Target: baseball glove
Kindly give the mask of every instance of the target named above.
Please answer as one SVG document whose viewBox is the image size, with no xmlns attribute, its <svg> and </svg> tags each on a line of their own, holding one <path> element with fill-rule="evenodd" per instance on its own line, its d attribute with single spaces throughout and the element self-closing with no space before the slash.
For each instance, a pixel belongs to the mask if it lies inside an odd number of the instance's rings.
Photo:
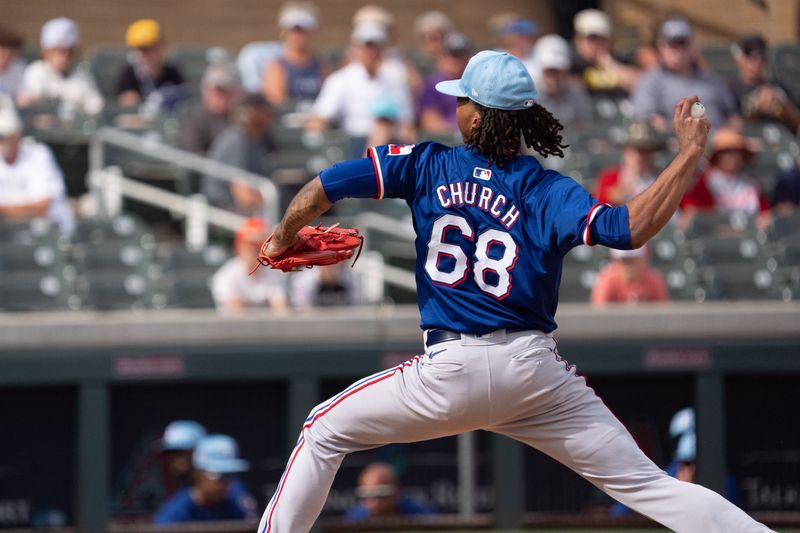
<svg viewBox="0 0 800 533">
<path fill-rule="evenodd" d="M 304 267 L 309 268 L 319 265 L 328 265 L 335 264 L 352 257 L 357 247 L 358 249 L 353 265 L 360 255 L 363 244 L 363 238 L 356 229 L 341 228 L 336 224 L 332 226 L 305 226 L 298 233 L 299 240 L 286 250 L 278 258 L 270 258 L 265 255 L 266 248 L 272 237 L 268 238 L 263 244 L 259 253 L 258 260 L 261 265 L 286 272 L 299 270 Z"/>
</svg>

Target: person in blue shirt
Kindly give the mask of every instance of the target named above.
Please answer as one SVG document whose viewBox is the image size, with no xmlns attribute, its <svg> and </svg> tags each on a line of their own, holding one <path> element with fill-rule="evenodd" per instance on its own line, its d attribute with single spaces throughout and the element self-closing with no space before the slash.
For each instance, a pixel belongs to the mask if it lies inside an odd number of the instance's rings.
<svg viewBox="0 0 800 533">
<path fill-rule="evenodd" d="M 338 468 L 347 454 L 391 443 L 426 440 L 481 429 L 511 437 L 550 455 L 620 502 L 680 533 L 770 531 L 711 490 L 670 477 L 644 455 L 623 425 L 559 353 L 553 336 L 563 258 L 574 246 L 598 244 L 619 249 L 640 248 L 668 222 L 690 184 L 708 138 L 708 119 L 691 117 L 690 110 L 697 97 L 684 98 L 675 105 L 673 122 L 679 149 L 673 160 L 650 187 L 618 208 L 599 203 L 573 179 L 543 167 L 535 157 L 519 155 L 522 142 L 544 157 L 563 157 L 562 126 L 537 100 L 538 94 L 525 65 L 505 52 L 482 51 L 471 58 L 460 80 L 441 81 L 436 89 L 457 98 L 456 120 L 465 144 L 454 148 L 431 142 L 371 147 L 367 158 L 336 164 L 311 181 L 294 197 L 264 252 L 269 257 L 278 257 L 297 240 L 297 232 L 344 197 L 403 198 L 410 208 L 416 236 L 416 278 L 425 352 L 400 365 L 364 378 L 310 411 L 277 489 L 262 516 L 259 533 L 308 533 L 322 508 Z"/>
<path fill-rule="evenodd" d="M 238 446 L 234 439 L 226 435 L 214 434 L 200 438 L 193 454 L 193 486 L 180 489 L 159 509 L 154 518 L 156 524 L 226 520 L 245 520 L 248 515 L 248 509 L 243 506 L 241 499 L 231 492 L 230 483 L 233 475 L 249 470 L 249 463 L 239 457 Z"/>
<path fill-rule="evenodd" d="M 400 494 L 396 471 L 389 463 L 377 462 L 366 466 L 359 475 L 356 492 L 359 502 L 347 511 L 344 518 L 349 521 L 357 521 L 374 518 L 381 518 L 395 516 L 409 516 L 430 515 L 435 513 L 433 508 L 412 498 Z"/>
</svg>

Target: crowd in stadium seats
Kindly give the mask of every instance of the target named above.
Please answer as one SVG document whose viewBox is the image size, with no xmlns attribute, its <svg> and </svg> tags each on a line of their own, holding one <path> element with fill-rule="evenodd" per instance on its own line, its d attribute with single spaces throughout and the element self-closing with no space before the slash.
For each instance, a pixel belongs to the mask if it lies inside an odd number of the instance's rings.
<svg viewBox="0 0 800 533">
<path fill-rule="evenodd" d="M 690 21 L 674 16 L 662 22 L 654 45 L 626 51 L 614 50 L 614 27 L 608 14 L 592 8 L 575 14 L 572 43 L 557 34 L 542 35 L 537 22 L 515 14 L 502 15 L 490 21 L 496 41 L 478 46 L 440 10 L 420 14 L 414 25 L 416 47 L 398 48 L 394 15 L 385 8 L 369 4 L 354 12 L 348 42 L 333 50 L 319 51 L 313 44 L 321 13 L 308 1 L 290 1 L 278 11 L 279 40 L 249 43 L 235 56 L 220 47 L 182 48 L 167 41 L 169 30 L 151 18 L 133 21 L 119 40 L 126 46 L 96 48 L 81 61 L 79 25 L 65 17 L 44 21 L 35 55 L 13 27 L 0 27 L 0 229 L 7 246 L 0 254 L 0 267 L 17 277 L 2 284 L 4 310 L 103 308 L 213 307 L 228 308 L 268 305 L 273 311 L 314 306 L 314 302 L 363 303 L 360 287 L 349 272 L 334 268 L 298 276 L 296 286 L 275 288 L 252 289 L 224 280 L 223 272 L 243 274 L 253 248 L 235 239 L 236 257 L 211 281 L 211 273 L 221 265 L 215 246 L 199 251 L 157 245 L 148 213 L 107 221 L 91 218 L 77 198 L 85 192 L 86 156 L 47 135 L 60 130 L 91 131 L 102 124 L 127 129 L 275 180 L 287 197 L 319 170 L 341 159 L 361 156 L 368 145 L 431 139 L 450 144 L 458 143 L 453 101 L 432 89 L 438 81 L 459 77 L 471 55 L 481 47 L 499 47 L 518 57 L 527 65 L 540 93 L 540 103 L 561 120 L 568 149 L 565 159 L 542 158 L 544 165 L 574 177 L 602 201 L 618 205 L 644 189 L 657 177 L 674 146 L 669 138 L 671 109 L 679 96 L 699 94 L 714 129 L 707 157 L 675 220 L 636 258 L 609 258 L 607 250 L 576 249 L 566 259 L 561 301 L 588 301 L 594 284 L 632 276 L 614 265 L 648 261 L 664 277 L 666 290 L 596 290 L 592 300 L 638 301 L 642 299 L 699 301 L 730 298 L 796 299 L 800 297 L 800 218 L 799 71 L 797 45 L 768 45 L 760 35 L 749 35 L 724 47 L 698 46 Z M 262 194 L 250 185 L 166 169 L 174 191 L 205 194 L 211 204 L 249 217 L 263 214 Z M 120 157 L 122 171 L 147 181 L 166 168 Z M 374 243 L 390 265 L 408 259 L 390 241 Z M 363 202 L 356 209 L 390 212 L 395 207 Z M 103 254 L 89 244 L 103 241 Z M 115 225 L 130 226 L 123 236 Z"/>
</svg>

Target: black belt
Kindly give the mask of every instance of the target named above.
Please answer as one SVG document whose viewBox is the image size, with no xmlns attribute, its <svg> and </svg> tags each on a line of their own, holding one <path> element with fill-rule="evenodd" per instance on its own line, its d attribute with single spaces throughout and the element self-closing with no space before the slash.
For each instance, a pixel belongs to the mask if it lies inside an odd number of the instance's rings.
<svg viewBox="0 0 800 533">
<path fill-rule="evenodd" d="M 461 333 L 443 329 L 432 329 L 427 331 L 426 343 L 426 348 L 430 348 L 432 346 L 443 342 L 461 339 Z M 513 333 L 527 330 L 525 328 L 505 328 L 506 333 Z"/>
</svg>

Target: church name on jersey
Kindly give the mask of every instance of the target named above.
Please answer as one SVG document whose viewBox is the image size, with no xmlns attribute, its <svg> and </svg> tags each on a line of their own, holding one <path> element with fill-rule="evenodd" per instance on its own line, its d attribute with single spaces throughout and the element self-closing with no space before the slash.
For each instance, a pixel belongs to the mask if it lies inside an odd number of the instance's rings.
<svg viewBox="0 0 800 533">
<path fill-rule="evenodd" d="M 472 182 L 456 182 L 448 185 L 440 185 L 435 190 L 438 200 L 443 208 L 467 206 L 475 206 L 498 220 L 505 228 L 510 230 L 520 218 L 520 212 L 513 203 L 508 206 L 508 200 L 504 195 L 495 193 L 491 188 Z"/>
</svg>

